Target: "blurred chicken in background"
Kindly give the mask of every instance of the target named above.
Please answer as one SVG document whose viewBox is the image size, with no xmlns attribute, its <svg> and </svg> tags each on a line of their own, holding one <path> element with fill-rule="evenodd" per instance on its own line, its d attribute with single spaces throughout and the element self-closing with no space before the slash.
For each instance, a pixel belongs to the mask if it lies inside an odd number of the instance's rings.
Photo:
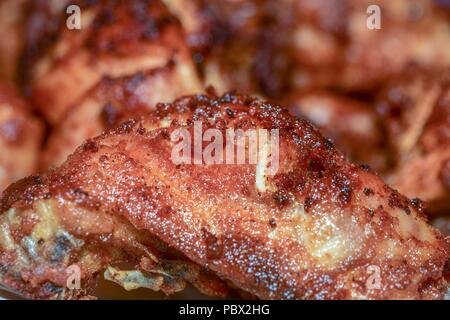
<svg viewBox="0 0 450 320">
<path fill-rule="evenodd" d="M 3 82 L 15 83 L 29 99 L 33 109 L 48 125 L 48 133 L 42 158 L 42 169 L 61 163 L 70 152 L 83 141 L 129 117 L 136 117 L 153 108 L 157 102 L 168 102 L 181 95 L 203 92 L 211 84 L 219 94 L 232 89 L 285 103 L 295 115 L 311 120 L 355 163 L 369 165 L 403 193 L 425 200 L 430 214 L 445 215 L 449 208 L 449 151 L 448 86 L 446 78 L 450 68 L 450 4 L 441 0 L 362 0 L 228 0 L 216 1 L 198 0 L 128 1 L 100 0 L 95 2 L 84 0 L 73 1 L 82 9 L 82 30 L 69 30 L 65 25 L 67 0 L 0 0 L 0 76 Z M 370 30 L 366 25 L 368 5 L 379 5 L 381 12 L 381 29 Z"/>
<path fill-rule="evenodd" d="M 36 172 L 41 149 L 44 130 L 42 123 L 36 118 L 30 114 L 29 106 L 12 89 L 4 85 L 0 85 L 0 193 L 10 184 L 24 177 Z"/>
<path fill-rule="evenodd" d="M 0 191 L 18 179 L 61 164 L 83 142 L 132 118 L 147 119 L 143 115 L 153 111 L 159 102 L 171 102 L 183 96 L 207 91 L 219 94 L 235 90 L 286 105 L 296 117 L 308 119 L 352 161 L 362 166 L 365 173 L 368 165 L 388 183 L 413 200 L 411 205 L 421 212 L 424 208 L 435 224 L 446 236 L 450 234 L 450 3 L 444 0 L 189 0 L 96 0 L 0 0 L 0 81 L 8 86 L 0 85 Z M 81 7 L 81 30 L 69 30 L 66 24 L 68 3 Z M 368 29 L 368 5 L 379 5 L 381 12 L 381 29 Z M 81 160 L 69 162 L 63 171 L 71 172 L 85 163 Z M 198 111 L 205 110 L 200 98 Z M 175 119 L 179 110 L 172 109 Z"/>
<path fill-rule="evenodd" d="M 0 81 L 12 85 L 16 84 L 18 74 L 18 70 L 21 52 L 24 44 L 23 29 L 25 22 L 26 4 L 28 0 L 1 0 L 0 3 Z"/>
</svg>

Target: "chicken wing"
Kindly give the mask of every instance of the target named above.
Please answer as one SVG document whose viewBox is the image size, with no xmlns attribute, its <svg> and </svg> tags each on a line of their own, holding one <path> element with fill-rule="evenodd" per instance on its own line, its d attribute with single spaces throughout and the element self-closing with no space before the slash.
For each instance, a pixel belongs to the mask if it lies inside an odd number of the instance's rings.
<svg viewBox="0 0 450 320">
<path fill-rule="evenodd" d="M 32 41 L 28 41 L 25 50 L 26 63 L 30 70 L 26 78 L 32 99 L 42 113 L 52 125 L 57 123 L 87 91 L 94 87 L 103 77 L 120 77 L 167 65 L 170 60 L 177 60 L 187 72 L 195 73 L 189 50 L 185 43 L 184 35 L 179 22 L 160 1 L 135 0 L 124 2 L 111 0 L 93 1 L 79 1 L 73 2 L 81 7 L 81 30 L 71 30 L 66 27 L 66 11 L 58 11 L 57 18 L 48 19 L 50 26 L 43 25 L 40 29 L 49 30 Z M 37 10 L 31 14 L 29 32 L 34 33 L 34 17 L 41 15 L 41 11 Z M 46 50 L 38 50 L 38 48 L 43 46 Z M 57 22 L 58 28 L 52 27 Z"/>
<path fill-rule="evenodd" d="M 184 72 L 183 66 L 178 66 L 176 62 L 171 62 L 167 66 L 129 76 L 114 78 L 105 78 L 84 96 L 81 100 L 56 127 L 50 136 L 44 152 L 42 167 L 47 168 L 52 165 L 59 165 L 80 145 L 86 140 L 95 136 L 129 118 L 146 112 L 154 108 L 157 103 L 173 101 L 179 97 L 204 91 L 198 79 L 188 72 Z"/>
<path fill-rule="evenodd" d="M 0 192 L 4 190 L 8 185 L 28 175 L 36 173 L 39 153 L 42 142 L 44 130 L 42 123 L 29 113 L 29 108 L 23 100 L 10 88 L 4 85 L 0 85 Z"/>
<path fill-rule="evenodd" d="M 308 122 L 294 117 L 281 107 L 249 97 L 231 93 L 218 97 L 210 94 L 184 97 L 171 104 L 162 104 L 141 119 L 127 121 L 120 126 L 84 143 L 63 165 L 42 175 L 20 181 L 7 189 L 1 201 L 0 232 L 0 283 L 30 298 L 81 298 L 95 286 L 95 277 L 106 269 L 105 277 L 130 289 L 141 286 L 171 292 L 182 289 L 182 280 L 190 281 L 206 292 L 225 295 L 228 284 L 263 299 L 393 299 L 397 298 L 414 299 L 442 298 L 445 284 L 442 274 L 450 250 L 443 236 L 427 224 L 419 202 L 409 200 L 387 186 L 374 173 L 345 161 L 343 155 Z M 278 144 L 258 143 L 258 162 L 237 164 L 234 152 L 230 154 L 231 164 L 179 163 L 173 160 L 173 149 L 179 142 L 179 130 L 184 129 L 192 135 L 200 133 L 205 134 L 209 128 L 225 134 L 227 129 L 267 129 L 272 137 L 278 132 Z M 74 265 L 80 269 L 82 289 L 70 291 L 66 286 L 68 267 Z M 279 169 L 269 174 L 268 154 L 279 150 Z M 121 269 L 120 262 L 134 262 L 134 269 Z M 173 260 L 183 261 L 191 267 L 174 267 Z M 216 154 L 226 154 L 224 139 Z"/>
</svg>

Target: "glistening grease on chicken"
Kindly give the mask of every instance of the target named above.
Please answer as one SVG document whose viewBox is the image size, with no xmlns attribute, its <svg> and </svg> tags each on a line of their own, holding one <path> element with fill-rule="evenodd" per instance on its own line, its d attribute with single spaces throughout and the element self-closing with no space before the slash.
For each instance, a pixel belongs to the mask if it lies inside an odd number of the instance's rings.
<svg viewBox="0 0 450 320">
<path fill-rule="evenodd" d="M 106 270 L 105 277 L 129 289 L 144 287 L 169 293 L 183 289 L 186 280 L 207 294 L 225 296 L 230 288 L 236 288 L 262 299 L 442 299 L 446 284 L 442 272 L 449 255 L 449 246 L 442 235 L 427 224 L 419 201 L 411 201 L 385 185 L 379 177 L 366 169 L 346 162 L 342 154 L 308 122 L 291 116 L 284 108 L 246 96 L 230 93 L 220 97 L 210 95 L 187 96 L 169 104 L 159 104 L 156 110 L 137 120 L 131 120 L 83 144 L 63 165 L 39 176 L 23 180 L 9 187 L 1 199 L 0 234 L 0 283 L 30 298 L 86 298 L 94 291 L 96 278 Z M 171 156 L 175 141 L 171 138 L 174 131 L 183 128 L 192 133 L 197 122 L 203 123 L 202 132 L 214 127 L 224 133 L 228 129 L 279 129 L 279 171 L 270 176 L 260 160 L 255 164 L 179 164 L 173 162 Z M 79 291 L 66 288 L 66 268 L 72 265 L 80 266 L 82 287 Z M 378 286 L 372 286 L 370 281 L 374 268 L 380 272 Z M 119 267 L 123 262 L 134 263 L 135 268 L 123 270 Z"/>
</svg>

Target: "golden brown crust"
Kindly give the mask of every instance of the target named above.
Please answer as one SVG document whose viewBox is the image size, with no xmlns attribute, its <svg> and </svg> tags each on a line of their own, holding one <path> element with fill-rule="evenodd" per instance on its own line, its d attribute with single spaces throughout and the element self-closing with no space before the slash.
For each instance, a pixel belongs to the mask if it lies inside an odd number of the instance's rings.
<svg viewBox="0 0 450 320">
<path fill-rule="evenodd" d="M 7 214 L 24 216 L 27 210 L 35 211 L 39 203 L 52 203 L 51 211 L 74 237 L 82 239 L 100 239 L 98 245 L 113 248 L 107 242 L 109 232 L 86 228 L 74 228 L 73 220 L 64 218 L 78 213 L 93 219 L 107 215 L 118 221 L 129 221 L 133 227 L 148 233 L 239 288 L 264 299 L 362 299 L 413 299 L 442 298 L 443 283 L 442 272 L 449 255 L 449 248 L 442 235 L 427 225 L 419 203 L 407 199 L 388 187 L 373 173 L 344 161 L 343 156 L 306 121 L 296 119 L 281 107 L 240 95 L 227 94 L 219 98 L 212 95 L 185 97 L 172 104 L 161 104 L 149 115 L 139 120 L 128 121 L 119 127 L 85 143 L 62 166 L 35 179 L 17 184 L 5 192 L 1 205 L 4 220 Z M 256 185 L 256 165 L 176 165 L 171 160 L 171 132 L 182 127 L 192 131 L 193 121 L 202 121 L 205 128 L 280 129 L 280 169 L 274 177 L 266 177 L 266 189 L 261 191 Z M 368 287 L 369 267 L 380 270 L 380 287 L 376 289 Z M 3 273 L 2 283 L 7 283 L 9 273 L 15 270 L 14 261 Z M 0 261 L 4 266 L 8 251 L 3 244 L 0 250 Z"/>
</svg>

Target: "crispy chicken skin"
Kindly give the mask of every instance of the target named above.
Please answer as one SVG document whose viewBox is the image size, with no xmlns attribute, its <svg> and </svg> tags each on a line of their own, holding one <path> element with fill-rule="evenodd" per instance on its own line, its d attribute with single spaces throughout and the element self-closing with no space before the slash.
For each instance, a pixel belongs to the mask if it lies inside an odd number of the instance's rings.
<svg viewBox="0 0 450 320">
<path fill-rule="evenodd" d="M 226 294 L 228 288 L 223 282 L 263 299 L 442 299 L 445 285 L 442 273 L 449 254 L 449 247 L 442 235 L 427 224 L 420 202 L 409 200 L 387 186 L 373 173 L 345 161 L 343 155 L 308 122 L 291 116 L 285 109 L 256 99 L 231 93 L 218 97 L 211 94 L 184 97 L 171 104 L 159 104 L 156 109 L 140 119 L 127 121 L 120 126 L 84 143 L 63 165 L 40 176 L 22 180 L 6 190 L 1 201 L 0 232 L 0 283 L 31 298 L 80 298 L 92 291 L 97 274 L 106 269 L 105 277 L 129 289 L 141 286 L 173 292 L 183 287 L 174 285 L 179 278 L 192 282 L 210 294 Z M 257 164 L 223 165 L 176 164 L 170 158 L 176 142 L 172 134 L 182 127 L 193 133 L 195 120 L 203 123 L 202 132 L 214 127 L 224 133 L 227 128 L 279 130 L 279 169 L 274 176 L 267 174 L 267 158 L 259 157 Z M 81 268 L 83 289 L 78 292 L 65 289 L 67 267 L 74 264 Z M 172 257 L 186 256 L 190 273 L 174 273 L 166 255 L 172 251 Z M 120 271 L 118 264 L 124 260 L 136 263 L 134 271 Z M 368 285 L 373 271 L 379 271 L 380 281 L 377 288 Z"/>
<path fill-rule="evenodd" d="M 40 121 L 29 113 L 29 108 L 25 102 L 19 97 L 15 91 L 8 86 L 0 85 L 0 192 L 4 190 L 8 185 L 28 175 L 36 173 L 39 154 L 43 136 L 43 126 Z"/>
<path fill-rule="evenodd" d="M 183 66 L 179 67 L 176 62 L 171 62 L 166 66 L 128 76 L 116 78 L 105 78 L 84 96 L 76 106 L 60 122 L 50 136 L 45 149 L 41 166 L 45 169 L 49 166 L 62 164 L 73 151 L 86 140 L 95 136 L 129 118 L 136 115 L 141 115 L 147 111 L 152 109 L 160 102 L 170 102 L 179 97 L 204 91 L 200 82 L 194 75 L 183 73 Z"/>
<path fill-rule="evenodd" d="M 65 19 L 48 19 L 53 23 L 59 21 L 58 27 L 49 34 L 42 31 L 42 36 L 30 42 L 25 49 L 26 64 L 31 71 L 27 75 L 27 87 L 31 92 L 32 100 L 51 124 L 57 123 L 87 91 L 93 87 L 104 77 L 117 77 L 129 75 L 165 65 L 171 60 L 177 60 L 189 79 L 188 73 L 195 73 L 194 67 L 190 59 L 190 53 L 184 41 L 184 34 L 179 22 L 160 1 L 134 0 L 128 1 L 104 0 L 91 2 L 82 0 L 73 2 L 81 6 L 82 19 L 81 30 L 68 30 Z M 32 29 L 33 16 L 42 13 L 38 10 L 29 17 Z M 44 42 L 46 50 L 37 50 Z M 65 16 L 65 11 L 58 11 L 58 16 Z M 52 29 L 44 24 L 41 29 Z"/>
</svg>

